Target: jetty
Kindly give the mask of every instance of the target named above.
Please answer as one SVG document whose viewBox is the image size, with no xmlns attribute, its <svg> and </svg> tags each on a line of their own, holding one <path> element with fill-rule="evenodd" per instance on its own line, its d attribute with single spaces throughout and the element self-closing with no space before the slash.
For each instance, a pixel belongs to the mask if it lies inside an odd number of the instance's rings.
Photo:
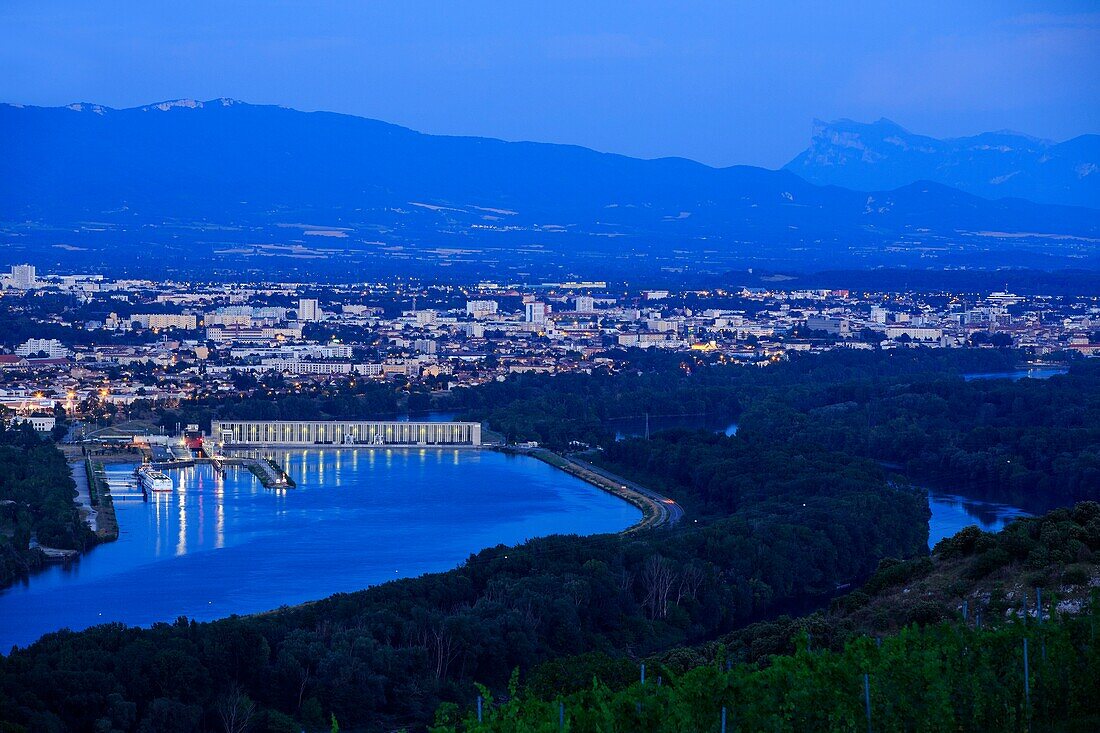
<svg viewBox="0 0 1100 733">
<path fill-rule="evenodd" d="M 297 486 L 293 480 L 274 460 L 264 457 L 256 458 L 226 459 L 240 462 L 261 481 L 265 488 L 278 489 L 292 488 Z"/>
</svg>

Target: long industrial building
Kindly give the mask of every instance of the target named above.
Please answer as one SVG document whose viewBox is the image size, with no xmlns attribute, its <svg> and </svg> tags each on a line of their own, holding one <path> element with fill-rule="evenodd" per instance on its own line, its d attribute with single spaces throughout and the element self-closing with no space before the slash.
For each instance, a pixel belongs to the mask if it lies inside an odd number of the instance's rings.
<svg viewBox="0 0 1100 733">
<path fill-rule="evenodd" d="M 481 424 L 474 422 L 409 422 L 387 421 L 215 421 L 211 425 L 211 440 L 224 447 L 272 446 L 481 446 Z"/>
</svg>

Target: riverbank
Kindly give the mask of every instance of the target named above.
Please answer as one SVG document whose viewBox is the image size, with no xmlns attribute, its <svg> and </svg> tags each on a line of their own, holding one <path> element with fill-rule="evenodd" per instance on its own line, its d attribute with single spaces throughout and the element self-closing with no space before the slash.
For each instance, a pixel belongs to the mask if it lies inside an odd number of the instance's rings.
<svg viewBox="0 0 1100 733">
<path fill-rule="evenodd" d="M 626 534 L 676 523 L 683 517 L 684 511 L 674 500 L 580 459 L 559 454 L 544 448 L 503 447 L 496 449 L 501 452 L 533 457 L 584 481 L 641 509 L 643 516 L 639 522 L 620 532 Z"/>
<path fill-rule="evenodd" d="M 73 479 L 77 487 L 78 499 L 86 516 L 86 520 L 101 542 L 110 542 L 118 539 L 119 529 L 113 501 L 102 463 L 88 458 L 81 461 L 74 461 L 70 463 Z"/>
</svg>

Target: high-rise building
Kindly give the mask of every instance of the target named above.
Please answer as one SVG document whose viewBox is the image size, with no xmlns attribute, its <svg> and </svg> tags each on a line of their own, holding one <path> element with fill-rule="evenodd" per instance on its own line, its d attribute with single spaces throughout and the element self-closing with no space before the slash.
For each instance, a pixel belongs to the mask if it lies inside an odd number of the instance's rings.
<svg viewBox="0 0 1100 733">
<path fill-rule="evenodd" d="M 20 289 L 31 289 L 35 287 L 36 283 L 36 269 L 34 265 L 25 264 L 23 265 L 13 265 L 11 269 L 11 278 L 13 286 Z"/>
<path fill-rule="evenodd" d="M 548 304 L 537 302 L 525 303 L 525 321 L 529 323 L 541 324 L 546 322 L 547 316 L 549 309 Z"/>
<path fill-rule="evenodd" d="M 575 300 L 575 310 L 579 313 L 590 313 L 594 312 L 595 299 L 590 296 L 578 296 Z"/>
<path fill-rule="evenodd" d="M 315 322 L 320 320 L 321 313 L 317 299 L 300 299 L 298 307 L 298 320 L 306 322 Z"/>
<path fill-rule="evenodd" d="M 498 312 L 499 306 L 497 301 L 489 300 L 474 300 L 466 302 L 466 314 L 477 318 L 481 318 L 494 315 Z"/>
</svg>

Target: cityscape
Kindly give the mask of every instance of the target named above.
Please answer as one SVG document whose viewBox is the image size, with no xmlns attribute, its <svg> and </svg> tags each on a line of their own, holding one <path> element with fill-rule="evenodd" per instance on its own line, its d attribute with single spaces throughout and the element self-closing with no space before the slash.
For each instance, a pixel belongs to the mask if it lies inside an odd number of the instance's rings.
<svg viewBox="0 0 1100 733">
<path fill-rule="evenodd" d="M 1100 730 L 1100 14 L 1087 0 L 816 2 L 469 3 L 29 2 L 0 3 L 0 442 L 0 733 L 885 733 L 1082 733 Z"/>
<path fill-rule="evenodd" d="M 96 408 L 124 414 L 136 403 L 148 408 L 239 391 L 245 374 L 253 377 L 251 390 L 277 378 L 284 391 L 355 381 L 400 382 L 405 390 L 422 398 L 523 373 L 614 371 L 624 366 L 613 357 L 614 351 L 638 348 L 707 356 L 721 361 L 766 366 L 794 352 L 922 348 L 1015 348 L 1024 350 L 1039 367 L 1050 354 L 1100 354 L 1100 301 L 1096 297 L 1022 296 L 1003 291 L 983 293 L 891 293 L 747 288 L 675 291 L 616 288 L 605 282 L 548 283 L 526 286 L 482 282 L 465 287 L 396 283 L 367 283 L 332 286 L 268 283 L 189 283 L 113 280 L 97 275 L 36 275 L 34 266 L 18 265 L 3 279 L 6 319 L 16 332 L 34 336 L 4 344 L 0 404 L 45 430 L 57 409 L 73 416 Z M 66 338 L 47 337 L 60 330 Z"/>
</svg>

